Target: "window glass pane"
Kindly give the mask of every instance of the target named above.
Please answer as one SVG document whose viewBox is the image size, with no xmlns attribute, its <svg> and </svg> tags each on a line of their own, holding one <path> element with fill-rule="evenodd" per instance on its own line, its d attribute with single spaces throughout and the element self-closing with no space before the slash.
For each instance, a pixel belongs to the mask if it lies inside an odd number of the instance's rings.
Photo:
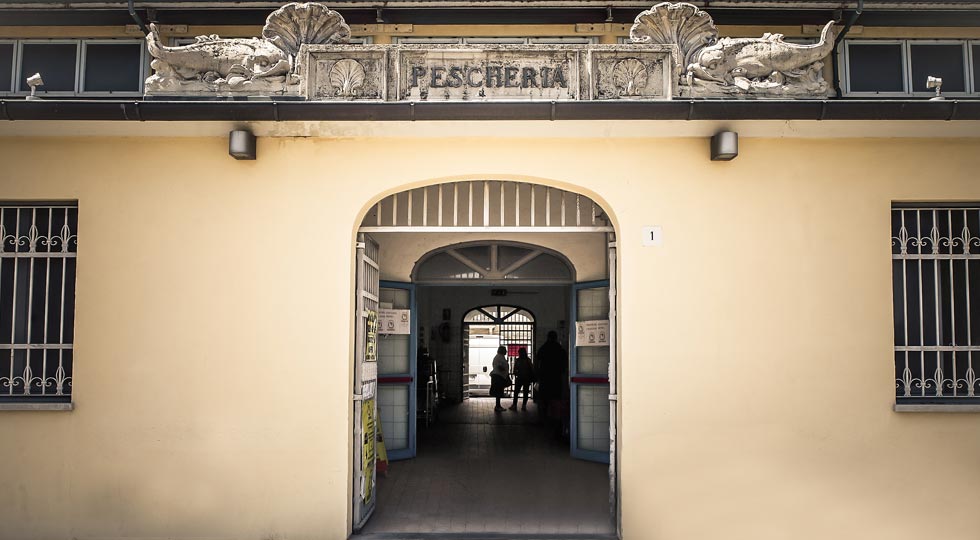
<svg viewBox="0 0 980 540">
<path fill-rule="evenodd" d="M 980 92 L 980 45 L 972 45 L 972 62 L 973 84 L 973 92 Z"/>
<path fill-rule="evenodd" d="M 133 43 L 127 44 L 90 44 L 86 46 L 84 91 L 127 91 L 138 92 L 140 88 L 140 57 L 142 45 Z"/>
<path fill-rule="evenodd" d="M 912 79 L 912 89 L 916 92 L 927 92 L 932 91 L 926 87 L 927 77 L 932 76 L 941 77 L 943 81 L 942 90 L 950 92 L 962 92 L 966 90 L 964 70 L 964 48 L 958 44 L 910 44 Z"/>
<path fill-rule="evenodd" d="M 39 92 L 66 91 L 73 92 L 75 88 L 76 72 L 76 53 L 77 45 L 73 43 L 67 44 L 61 43 L 23 44 L 22 62 L 19 83 L 22 90 L 28 90 L 26 78 L 36 73 L 40 73 L 45 84 L 38 88 Z"/>
<path fill-rule="evenodd" d="M 902 53 L 902 46 L 898 44 L 849 44 L 848 49 L 848 70 L 850 82 L 850 90 L 854 92 L 904 92 L 904 75 Z"/>
<path fill-rule="evenodd" d="M 7 92 L 12 91 L 12 75 L 13 57 L 14 45 L 11 43 L 0 43 L 0 92 Z"/>
</svg>

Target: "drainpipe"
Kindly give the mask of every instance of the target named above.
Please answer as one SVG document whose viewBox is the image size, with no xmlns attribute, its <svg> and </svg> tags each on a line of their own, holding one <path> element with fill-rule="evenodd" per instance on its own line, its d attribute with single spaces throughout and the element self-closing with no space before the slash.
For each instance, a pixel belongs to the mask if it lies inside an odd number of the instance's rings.
<svg viewBox="0 0 980 540">
<path fill-rule="evenodd" d="M 128 10 L 131 17 L 137 24 L 144 35 L 148 35 L 149 31 L 144 22 L 141 18 L 136 12 L 134 4 L 134 0 L 128 0 Z"/>
<path fill-rule="evenodd" d="M 836 38 L 834 44 L 831 54 L 833 70 L 833 85 L 838 99 L 842 97 L 842 91 L 840 81 L 840 73 L 838 49 L 840 44 L 843 40 L 853 25 L 863 12 L 864 0 L 858 0 L 857 8 L 850 16 L 843 29 Z"/>
</svg>

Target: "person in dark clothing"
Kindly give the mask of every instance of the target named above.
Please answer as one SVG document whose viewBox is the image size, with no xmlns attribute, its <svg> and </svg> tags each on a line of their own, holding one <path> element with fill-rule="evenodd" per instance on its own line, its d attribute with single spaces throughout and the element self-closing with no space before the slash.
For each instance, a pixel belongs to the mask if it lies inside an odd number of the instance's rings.
<svg viewBox="0 0 980 540">
<path fill-rule="evenodd" d="M 518 356 L 515 360 L 514 367 L 515 382 L 513 392 L 514 394 L 513 403 L 509 409 L 516 411 L 517 407 L 519 393 L 523 388 L 524 394 L 521 410 L 526 410 L 526 406 L 528 399 L 531 385 L 534 381 L 534 369 L 531 360 L 528 356 L 526 348 L 521 347 L 518 352 Z"/>
<path fill-rule="evenodd" d="M 507 349 L 503 346 L 499 346 L 496 354 L 492 361 L 491 382 L 490 395 L 496 398 L 495 412 L 500 412 L 505 410 L 501 405 L 501 399 L 504 395 L 505 388 L 510 385 L 510 381 L 506 353 Z"/>
<path fill-rule="evenodd" d="M 562 399 L 564 380 L 564 374 L 567 370 L 568 360 L 567 351 L 559 344 L 557 332 L 549 330 L 546 343 L 540 347 L 535 358 L 535 368 L 536 378 L 539 385 L 539 398 L 542 402 L 543 409 L 547 410 L 548 402 Z"/>
</svg>

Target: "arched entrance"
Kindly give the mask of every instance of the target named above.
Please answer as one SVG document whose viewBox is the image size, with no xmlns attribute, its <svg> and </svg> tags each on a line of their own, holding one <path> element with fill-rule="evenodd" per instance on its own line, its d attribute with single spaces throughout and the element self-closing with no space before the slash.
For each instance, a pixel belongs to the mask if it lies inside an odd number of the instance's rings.
<svg viewBox="0 0 980 540">
<path fill-rule="evenodd" d="M 514 363 L 522 347 L 528 353 L 533 355 L 535 350 L 535 323 L 534 316 L 529 310 L 515 306 L 501 305 L 480 306 L 464 314 L 462 326 L 462 352 L 463 392 L 465 397 L 479 396 L 487 396 L 490 388 L 489 372 L 492 368 L 491 362 L 498 348 L 502 346 L 506 349 L 510 372 L 514 373 Z"/>
<path fill-rule="evenodd" d="M 508 317 L 534 313 L 534 327 L 512 340 L 533 355 L 546 340 L 564 352 L 560 378 L 564 387 L 537 409 L 542 418 L 553 419 L 566 438 L 563 466 L 570 467 L 559 478 L 534 480 L 547 489 L 550 481 L 559 493 L 600 493 L 599 503 L 587 503 L 594 512 L 598 506 L 601 523 L 586 523 L 586 529 L 612 534 L 616 505 L 616 440 L 615 253 L 614 230 L 604 209 L 587 196 L 542 185 L 491 180 L 444 183 L 393 194 L 376 203 L 364 219 L 358 233 L 357 346 L 355 364 L 354 530 L 364 527 L 377 504 L 384 506 L 371 532 L 459 532 L 433 514 L 431 530 L 406 522 L 402 528 L 386 509 L 399 502 L 383 489 L 380 503 L 374 473 L 374 432 L 381 428 L 393 459 L 417 459 L 393 463 L 393 474 L 420 467 L 433 440 L 425 435 L 447 430 L 432 422 L 432 409 L 456 411 L 474 407 L 469 385 L 468 326 L 502 322 Z M 557 526 L 559 514 L 582 520 L 588 509 L 570 514 L 555 501 L 553 527 L 539 533 L 569 532 Z M 561 484 L 577 474 L 575 466 L 593 477 L 591 488 Z M 510 523 L 484 521 L 482 531 L 515 534 Z M 479 502 L 461 513 L 478 518 L 489 515 Z M 509 419 L 468 415 L 491 426 Z M 440 476 L 458 466 L 428 469 L 427 476 Z M 453 485 L 472 485 L 473 479 L 460 472 Z M 573 465 L 590 461 L 608 464 L 608 468 L 591 469 L 597 465 Z M 393 320 L 405 322 L 394 332 L 386 332 Z M 426 512 L 426 508 L 414 508 L 408 515 Z M 466 490 L 453 499 L 468 499 Z M 489 476 L 481 488 L 498 479 Z M 542 507 L 540 499 L 527 504 Z M 490 429 L 491 437 L 503 432 Z"/>
</svg>

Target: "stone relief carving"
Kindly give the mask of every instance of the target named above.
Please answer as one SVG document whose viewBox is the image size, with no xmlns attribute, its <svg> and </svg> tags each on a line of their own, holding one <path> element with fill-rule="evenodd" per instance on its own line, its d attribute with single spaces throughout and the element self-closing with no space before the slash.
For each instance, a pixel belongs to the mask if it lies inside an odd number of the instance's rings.
<svg viewBox="0 0 980 540">
<path fill-rule="evenodd" d="M 640 95 L 639 91 L 646 87 L 648 79 L 647 69 L 643 62 L 635 58 L 626 58 L 615 63 L 612 70 L 612 74 L 615 86 L 622 96 L 635 96 Z"/>
<path fill-rule="evenodd" d="M 619 99 L 641 100 L 646 99 L 669 99 L 672 93 L 670 82 L 674 78 L 670 69 L 671 63 L 671 49 L 660 46 L 635 49 L 625 45 L 606 50 L 593 50 L 592 55 L 592 75 L 595 90 L 592 99 L 600 100 Z"/>
<path fill-rule="evenodd" d="M 669 99 L 673 97 L 825 97 L 830 87 L 823 77 L 823 59 L 833 50 L 834 22 L 825 25 L 819 42 L 808 46 L 786 42 L 781 34 L 766 34 L 759 38 L 720 38 L 711 16 L 688 2 L 663 2 L 637 15 L 630 32 L 630 45 L 483 46 L 340 45 L 349 40 L 351 30 L 338 13 L 321 4 L 293 2 L 271 12 L 259 38 L 229 39 L 203 35 L 187 46 L 164 46 L 155 26 L 146 38 L 155 73 L 146 80 L 147 95 L 239 96 L 290 96 L 314 100 L 384 100 L 600 99 Z"/>
<path fill-rule="evenodd" d="M 338 96 L 347 97 L 355 97 L 359 92 L 364 83 L 365 75 L 365 71 L 362 65 L 354 59 L 346 58 L 335 63 L 330 70 L 329 75 L 329 80 L 331 85 L 336 91 Z"/>
<path fill-rule="evenodd" d="M 343 43 L 350 37 L 350 30 L 340 15 L 320 4 L 310 3 L 289 3 L 271 13 L 267 19 L 262 38 L 234 39 L 223 39 L 216 36 L 201 36 L 191 45 L 171 47 L 162 45 L 156 25 L 151 25 L 151 33 L 146 37 L 149 52 L 154 59 L 150 65 L 156 72 L 145 81 L 146 94 L 224 94 L 273 95 L 294 94 L 299 92 L 302 78 L 296 69 L 296 57 L 302 44 Z"/>
<path fill-rule="evenodd" d="M 300 59 L 307 77 L 302 94 L 306 99 L 320 101 L 384 101 L 387 96 L 387 82 L 388 46 L 380 45 L 311 45 L 304 49 L 308 53 Z"/>
<path fill-rule="evenodd" d="M 684 67 L 694 62 L 694 55 L 704 47 L 716 43 L 718 36 L 718 32 L 709 14 L 688 3 L 679 3 L 663 2 L 637 15 L 630 31 L 631 43 L 644 44 L 675 45 L 679 48 L 680 60 Z"/>
<path fill-rule="evenodd" d="M 685 66 L 679 79 L 681 96 L 694 97 L 742 96 L 777 97 L 822 97 L 828 94 L 829 84 L 822 78 L 823 59 L 831 53 L 835 32 L 832 20 L 825 25 L 818 43 L 810 45 L 786 43 L 782 34 L 765 34 L 760 38 L 719 38 L 711 17 L 691 4 L 663 2 L 640 14 L 631 30 L 631 39 L 636 43 L 676 43 Z"/>
</svg>

